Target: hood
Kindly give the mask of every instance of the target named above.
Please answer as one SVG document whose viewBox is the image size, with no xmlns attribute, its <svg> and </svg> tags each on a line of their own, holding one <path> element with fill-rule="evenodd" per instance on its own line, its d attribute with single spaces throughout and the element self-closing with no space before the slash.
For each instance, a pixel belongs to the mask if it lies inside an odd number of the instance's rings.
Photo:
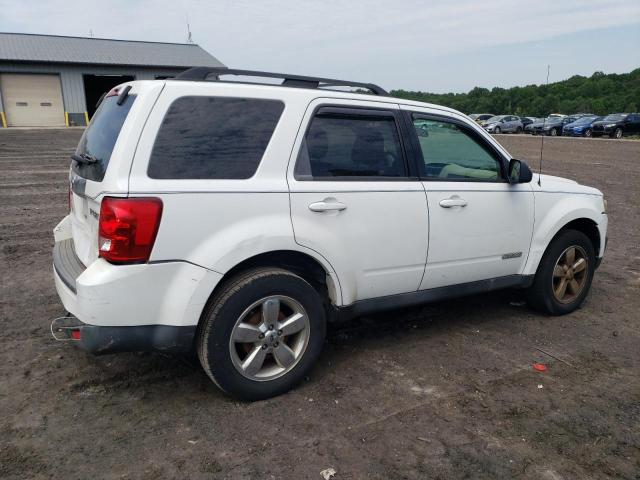
<svg viewBox="0 0 640 480">
<path fill-rule="evenodd" d="M 578 182 L 573 180 L 562 177 L 554 176 L 545 174 L 541 174 L 541 182 L 561 183 L 578 184 Z"/>
<path fill-rule="evenodd" d="M 583 194 L 589 194 L 602 195 L 602 192 L 595 188 L 579 184 L 579 183 L 573 180 L 561 177 L 543 174 L 540 175 L 541 187 L 538 187 L 538 174 L 534 173 L 532 183 L 534 185 L 534 189 L 539 190 L 537 189 L 547 192 L 557 192 Z"/>
<path fill-rule="evenodd" d="M 600 126 L 612 124 L 617 124 L 621 123 L 620 121 L 616 121 L 612 120 L 609 121 L 605 120 L 600 120 L 592 123 L 592 126 Z"/>
</svg>

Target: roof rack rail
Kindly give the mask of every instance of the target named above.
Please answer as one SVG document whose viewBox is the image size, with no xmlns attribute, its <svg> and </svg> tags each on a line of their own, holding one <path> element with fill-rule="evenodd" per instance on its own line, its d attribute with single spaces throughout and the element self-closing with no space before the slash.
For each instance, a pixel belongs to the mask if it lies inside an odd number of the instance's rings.
<svg viewBox="0 0 640 480">
<path fill-rule="evenodd" d="M 222 75 L 229 75 L 270 78 L 283 78 L 283 82 L 278 86 L 304 88 L 322 88 L 340 86 L 348 86 L 366 89 L 377 95 L 386 96 L 390 95 L 387 91 L 375 84 L 323 78 L 267 72 L 235 69 L 223 67 L 193 67 L 175 76 L 173 80 L 206 81 L 222 81 L 219 77 Z M 235 82 L 238 83 L 253 83 L 251 82 Z"/>
</svg>

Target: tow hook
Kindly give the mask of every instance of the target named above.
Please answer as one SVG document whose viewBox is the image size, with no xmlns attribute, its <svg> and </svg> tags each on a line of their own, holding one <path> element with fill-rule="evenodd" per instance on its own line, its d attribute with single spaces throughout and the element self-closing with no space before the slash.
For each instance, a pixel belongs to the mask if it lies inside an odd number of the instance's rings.
<svg viewBox="0 0 640 480">
<path fill-rule="evenodd" d="M 58 341 L 68 341 L 70 340 L 77 341 L 81 340 L 82 334 L 83 323 L 74 316 L 66 316 L 55 318 L 51 323 L 51 333 L 54 339 Z"/>
</svg>

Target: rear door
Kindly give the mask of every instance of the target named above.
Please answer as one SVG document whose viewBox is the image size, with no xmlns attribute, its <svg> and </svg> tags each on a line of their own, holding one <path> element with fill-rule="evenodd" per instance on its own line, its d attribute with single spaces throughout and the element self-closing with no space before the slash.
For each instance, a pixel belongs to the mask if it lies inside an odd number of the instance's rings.
<svg viewBox="0 0 640 480">
<path fill-rule="evenodd" d="M 162 89 L 162 83 L 158 81 L 155 86 L 143 88 L 139 85 L 134 84 L 128 95 L 119 100 L 116 89 L 104 99 L 81 138 L 76 150 L 75 154 L 84 157 L 89 164 L 72 160 L 70 176 L 70 214 L 72 233 L 76 254 L 83 264 L 87 266 L 98 258 L 98 225 L 101 201 L 105 194 L 112 196 L 126 196 L 128 192 L 128 183 L 129 171 L 137 139 L 141 131 L 144 119 L 152 107 L 152 103 Z"/>
<path fill-rule="evenodd" d="M 421 288 L 428 289 L 514 275 L 521 273 L 529 251 L 534 221 L 534 205 L 531 184 L 510 185 L 506 180 L 507 159 L 503 152 L 473 126 L 445 112 L 432 112 L 428 109 L 407 112 L 407 120 L 414 125 L 428 123 L 430 133 L 428 137 L 421 136 L 415 127 L 413 137 L 418 165 L 427 195 L 430 220 L 429 253 Z"/>
<path fill-rule="evenodd" d="M 407 163 L 407 147 L 402 140 L 406 129 L 402 123 L 397 105 L 377 102 L 318 99 L 309 106 L 296 142 L 288 174 L 292 219 L 296 242 L 318 252 L 332 264 L 339 278 L 344 304 L 380 296 L 416 291 L 420 285 L 426 259 L 429 222 L 424 188 Z"/>
</svg>

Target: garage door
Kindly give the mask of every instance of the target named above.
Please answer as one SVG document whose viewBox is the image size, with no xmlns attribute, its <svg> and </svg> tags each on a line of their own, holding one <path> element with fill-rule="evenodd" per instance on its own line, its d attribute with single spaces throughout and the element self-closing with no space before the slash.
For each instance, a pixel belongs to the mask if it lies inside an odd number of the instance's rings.
<svg viewBox="0 0 640 480">
<path fill-rule="evenodd" d="M 0 79 L 0 87 L 2 91 L 2 99 L 9 126 L 65 126 L 65 121 L 63 103 L 59 76 L 55 75 L 19 74 L 1 74 Z"/>
</svg>

